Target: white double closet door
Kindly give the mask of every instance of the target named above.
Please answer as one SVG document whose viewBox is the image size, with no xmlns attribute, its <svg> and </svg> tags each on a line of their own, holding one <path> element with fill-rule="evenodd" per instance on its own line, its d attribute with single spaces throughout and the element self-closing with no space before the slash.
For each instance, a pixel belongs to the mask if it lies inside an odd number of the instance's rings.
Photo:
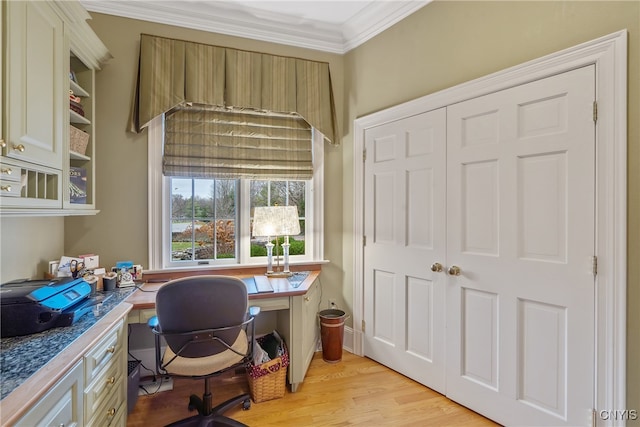
<svg viewBox="0 0 640 427">
<path fill-rule="evenodd" d="M 595 248 L 595 126 L 592 115 L 595 96 L 595 67 L 589 66 L 372 128 L 365 132 L 364 305 L 364 354 L 478 412 L 504 425 L 587 425 L 594 405 L 595 341 L 594 274 L 592 264 Z"/>
</svg>

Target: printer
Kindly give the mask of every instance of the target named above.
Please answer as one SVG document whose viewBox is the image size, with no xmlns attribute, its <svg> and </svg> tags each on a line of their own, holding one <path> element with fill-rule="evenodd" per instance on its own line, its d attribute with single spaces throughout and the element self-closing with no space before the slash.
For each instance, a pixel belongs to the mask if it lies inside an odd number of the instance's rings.
<svg viewBox="0 0 640 427">
<path fill-rule="evenodd" d="M 74 323 L 94 305 L 88 298 L 91 293 L 91 286 L 84 279 L 62 278 L 53 280 L 21 280 L 9 282 L 0 285 L 0 337 L 11 337 L 31 334 L 44 331 L 53 327 L 68 326 Z"/>
</svg>

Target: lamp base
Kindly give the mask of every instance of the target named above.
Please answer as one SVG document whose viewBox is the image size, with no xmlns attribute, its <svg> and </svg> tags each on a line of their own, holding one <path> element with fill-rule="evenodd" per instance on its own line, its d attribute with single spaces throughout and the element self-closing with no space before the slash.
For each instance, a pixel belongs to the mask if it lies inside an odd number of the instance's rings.
<svg viewBox="0 0 640 427">
<path fill-rule="evenodd" d="M 273 272 L 268 272 L 265 274 L 267 277 L 274 278 L 287 278 L 292 276 L 293 274 L 293 272 L 287 271 L 289 272 L 280 271 L 277 271 Z"/>
</svg>

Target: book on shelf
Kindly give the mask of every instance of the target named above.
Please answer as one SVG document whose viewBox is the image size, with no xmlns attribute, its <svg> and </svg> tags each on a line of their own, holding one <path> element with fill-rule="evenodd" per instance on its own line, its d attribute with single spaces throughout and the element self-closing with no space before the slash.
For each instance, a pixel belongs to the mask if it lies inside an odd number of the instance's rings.
<svg viewBox="0 0 640 427">
<path fill-rule="evenodd" d="M 70 202 L 76 204 L 86 204 L 87 194 L 87 184 L 86 169 L 77 167 L 70 167 L 70 181 L 69 179 Z"/>
</svg>

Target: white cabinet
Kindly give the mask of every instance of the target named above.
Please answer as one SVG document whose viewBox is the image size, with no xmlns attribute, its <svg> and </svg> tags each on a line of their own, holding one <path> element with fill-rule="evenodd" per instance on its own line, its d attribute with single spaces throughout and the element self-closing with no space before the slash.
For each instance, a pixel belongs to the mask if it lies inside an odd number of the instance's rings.
<svg viewBox="0 0 640 427">
<path fill-rule="evenodd" d="M 7 2 L 3 13 L 4 35 L 6 44 L 5 73 L 3 80 L 5 98 L 3 108 L 5 112 L 2 149 L 2 166 L 0 194 L 3 207 L 61 208 L 62 198 L 63 140 L 66 127 L 64 106 L 61 102 L 66 86 L 64 72 L 63 52 L 67 41 L 64 22 L 58 14 L 44 2 Z"/>
<path fill-rule="evenodd" d="M 64 20 L 45 2 L 20 1 L 22 2 L 7 2 L 7 7 L 5 21 L 7 54 L 5 84 L 7 121 L 6 122 L 6 146 L 3 150 L 4 156 L 56 169 L 62 171 L 64 123 L 65 111 L 61 100 L 65 96 L 64 51 L 67 42 Z"/>
<path fill-rule="evenodd" d="M 3 91 L 6 95 L 3 100 L 2 135 L 0 139 L 2 171 L 0 175 L 0 215 L 70 215 L 95 213 L 95 99 L 94 95 L 95 72 L 111 55 L 85 21 L 91 17 L 78 1 L 29 1 L 3 2 L 2 19 L 3 36 L 6 49 L 2 61 L 5 65 L 3 79 Z M 70 150 L 70 129 L 72 125 L 89 135 L 86 150 Z M 70 198 L 70 171 L 81 171 L 84 177 L 82 186 L 83 198 Z M 83 100 L 84 116 L 71 112 L 69 94 L 70 89 Z M 72 69 L 75 73 L 75 82 L 69 77 Z"/>
<path fill-rule="evenodd" d="M 84 378 L 83 363 L 81 359 L 24 417 L 23 417 L 14 425 L 19 426 L 31 427 L 66 426 L 80 426 L 84 425 L 83 418 L 83 384 Z"/>
<path fill-rule="evenodd" d="M 126 425 L 127 398 L 127 378 L 126 369 L 127 365 L 126 332 L 124 320 L 120 320 L 99 342 L 89 348 L 71 370 L 46 393 L 44 397 L 17 422 L 16 426 L 34 427 L 41 426 L 97 426 L 101 427 Z"/>
<path fill-rule="evenodd" d="M 318 280 L 315 280 L 305 295 L 290 296 L 290 310 L 279 312 L 278 325 L 278 330 L 284 337 L 287 344 L 291 362 L 288 372 L 288 378 L 292 392 L 295 392 L 304 379 L 310 363 L 316 351 L 319 335 L 319 326 L 317 314 L 321 295 Z"/>
</svg>

